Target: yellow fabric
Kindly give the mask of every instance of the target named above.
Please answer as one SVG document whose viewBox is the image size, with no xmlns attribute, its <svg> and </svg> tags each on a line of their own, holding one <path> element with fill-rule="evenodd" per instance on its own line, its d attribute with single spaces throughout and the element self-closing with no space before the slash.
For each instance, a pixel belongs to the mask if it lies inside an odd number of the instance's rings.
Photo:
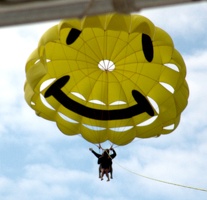
<svg viewBox="0 0 207 200">
<path fill-rule="evenodd" d="M 143 16 L 135 15 L 108 14 L 106 15 L 85 17 L 83 20 L 74 19 L 64 20 L 55 26 L 46 31 L 40 40 L 37 48 L 29 57 L 26 64 L 26 81 L 24 89 L 25 93 L 25 98 L 29 106 L 34 109 L 37 115 L 51 121 L 55 121 L 59 129 L 64 133 L 68 135 L 73 135 L 80 134 L 88 141 L 94 143 L 101 143 L 108 140 L 117 145 L 125 145 L 132 141 L 135 137 L 142 138 L 154 137 L 172 132 L 178 126 L 181 113 L 186 107 L 189 94 L 188 86 L 185 79 L 186 75 L 186 67 L 181 55 L 174 47 L 172 39 L 166 32 L 159 28 L 154 26 L 152 22 Z M 135 105 L 141 109 L 141 103 L 134 98 L 132 94 L 138 92 L 143 95 L 153 111 L 153 114 L 144 110 L 144 111 L 137 114 L 130 115 Z M 64 82 L 61 87 L 60 93 L 64 96 L 59 100 L 48 92 L 53 84 L 60 80 Z M 150 45 L 145 45 L 143 41 L 152 42 L 153 52 L 153 57 L 145 51 L 150 51 Z M 71 109 L 67 108 L 69 98 L 74 102 Z M 125 118 L 125 112 L 130 106 L 132 108 Z M 103 120 L 101 112 L 108 112 Z M 116 115 L 111 119 L 112 113 Z M 177 66 L 171 69 L 171 65 Z M 60 102 L 62 99 L 65 103 Z"/>
</svg>

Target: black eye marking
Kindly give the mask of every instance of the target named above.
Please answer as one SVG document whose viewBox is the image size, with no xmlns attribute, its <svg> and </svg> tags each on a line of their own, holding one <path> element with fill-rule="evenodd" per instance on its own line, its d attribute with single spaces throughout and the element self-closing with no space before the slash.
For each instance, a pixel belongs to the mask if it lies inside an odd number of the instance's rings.
<svg viewBox="0 0 207 200">
<path fill-rule="evenodd" d="M 69 45 L 73 43 L 74 41 L 75 43 L 75 41 L 79 36 L 81 32 L 80 30 L 73 28 L 72 28 L 69 33 L 66 39 L 66 44 Z"/>
<path fill-rule="evenodd" d="M 150 62 L 153 60 L 153 52 L 154 54 L 153 50 L 153 46 L 151 38 L 147 35 L 146 34 L 142 34 L 142 44 L 144 55 L 147 61 Z"/>
</svg>

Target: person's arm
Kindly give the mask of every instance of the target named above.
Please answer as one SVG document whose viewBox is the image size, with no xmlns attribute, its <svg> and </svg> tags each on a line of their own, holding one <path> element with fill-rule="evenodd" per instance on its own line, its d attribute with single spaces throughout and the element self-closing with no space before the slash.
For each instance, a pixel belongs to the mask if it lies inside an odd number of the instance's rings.
<svg viewBox="0 0 207 200">
<path fill-rule="evenodd" d="M 96 163 L 101 164 L 102 163 L 103 157 L 101 155 L 98 159 L 98 162 Z"/>
<path fill-rule="evenodd" d="M 92 149 L 92 148 L 88 149 L 98 158 L 102 155 L 97 153 Z"/>
<path fill-rule="evenodd" d="M 113 151 L 113 155 L 112 153 L 110 156 L 112 159 L 116 157 L 116 155 L 117 155 L 115 150 L 113 148 L 109 149 Z"/>
</svg>

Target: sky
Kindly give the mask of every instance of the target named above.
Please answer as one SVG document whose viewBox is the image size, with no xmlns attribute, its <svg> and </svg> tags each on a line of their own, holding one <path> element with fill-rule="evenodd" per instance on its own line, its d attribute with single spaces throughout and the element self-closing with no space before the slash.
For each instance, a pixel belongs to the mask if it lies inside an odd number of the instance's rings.
<svg viewBox="0 0 207 200">
<path fill-rule="evenodd" d="M 207 3 L 197 3 L 142 10 L 139 14 L 149 18 L 154 24 L 169 33 L 173 40 L 176 48 L 182 55 L 187 67 L 187 80 L 190 91 L 189 104 L 182 114 L 180 125 L 173 133 L 156 138 L 146 139 L 137 139 L 128 145 L 115 148 L 117 155 L 113 162 L 114 174 L 114 179 L 109 182 L 101 181 L 98 177 L 98 169 L 97 160 L 88 149 L 92 148 L 98 152 L 97 147 L 78 136 L 69 137 L 61 133 L 54 123 L 36 116 L 34 111 L 27 105 L 24 99 L 25 64 L 30 53 L 35 49 L 42 34 L 51 26 L 58 23 L 58 21 L 20 25 L 7 27 L 0 27 L 0 133 L 0 199 L 9 200 L 19 199 L 26 200 L 64 200 L 68 199 L 91 200 L 133 199 L 152 200 L 196 200 L 207 200 L 207 193 L 198 189 L 207 189 L 207 108 L 206 104 L 207 94 L 207 64 L 206 60 L 207 56 Z M 145 178 L 140 175 L 164 181 L 192 187 L 199 190 L 180 187 L 155 181 Z M 109 143 L 105 143 L 105 148 L 109 147 Z"/>
</svg>

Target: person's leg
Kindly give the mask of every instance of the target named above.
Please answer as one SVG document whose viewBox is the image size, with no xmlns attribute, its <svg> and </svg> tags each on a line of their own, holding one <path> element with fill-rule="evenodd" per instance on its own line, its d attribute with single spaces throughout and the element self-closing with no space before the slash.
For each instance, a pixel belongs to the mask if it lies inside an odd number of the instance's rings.
<svg viewBox="0 0 207 200">
<path fill-rule="evenodd" d="M 109 170 L 111 177 L 112 180 L 113 178 L 113 168 L 111 164 L 110 168 L 110 172 Z"/>
<path fill-rule="evenodd" d="M 103 168 L 101 170 L 101 178 L 100 176 L 102 182 L 103 178 L 105 172 Z"/>
<path fill-rule="evenodd" d="M 101 178 L 101 165 L 99 165 L 99 170 L 98 168 L 99 172 L 99 178 Z"/>
<path fill-rule="evenodd" d="M 109 169 L 105 169 L 105 173 L 108 179 L 106 180 L 109 181 L 110 181 L 109 174 Z"/>
</svg>

